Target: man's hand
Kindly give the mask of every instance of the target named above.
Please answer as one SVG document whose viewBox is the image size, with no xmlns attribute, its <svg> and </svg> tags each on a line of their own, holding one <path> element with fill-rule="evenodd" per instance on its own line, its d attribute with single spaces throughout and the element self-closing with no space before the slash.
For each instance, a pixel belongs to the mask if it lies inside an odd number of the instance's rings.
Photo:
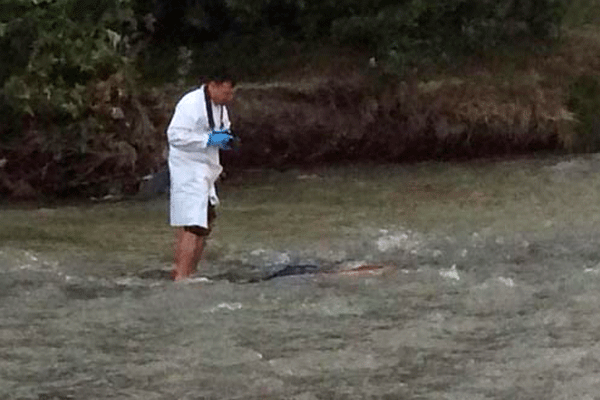
<svg viewBox="0 0 600 400">
<path fill-rule="evenodd" d="M 231 149 L 230 144 L 234 137 L 230 134 L 232 133 L 228 130 L 215 130 L 209 134 L 209 138 L 206 146 L 213 146 L 218 147 L 223 150 L 227 150 Z"/>
</svg>

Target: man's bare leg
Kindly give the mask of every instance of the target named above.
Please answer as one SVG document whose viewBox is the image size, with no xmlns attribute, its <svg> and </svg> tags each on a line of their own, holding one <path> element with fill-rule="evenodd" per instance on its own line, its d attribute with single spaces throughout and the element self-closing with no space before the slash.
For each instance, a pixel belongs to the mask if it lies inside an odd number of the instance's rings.
<svg viewBox="0 0 600 400">
<path fill-rule="evenodd" d="M 185 279 L 195 272 L 197 264 L 202 254 L 204 238 L 186 230 L 182 227 L 176 229 L 174 252 L 174 281 Z"/>
<path fill-rule="evenodd" d="M 203 253 L 205 245 L 205 241 L 206 237 L 196 235 L 196 240 L 194 256 L 193 263 L 193 272 L 196 272 L 199 263 L 202 258 Z"/>
</svg>

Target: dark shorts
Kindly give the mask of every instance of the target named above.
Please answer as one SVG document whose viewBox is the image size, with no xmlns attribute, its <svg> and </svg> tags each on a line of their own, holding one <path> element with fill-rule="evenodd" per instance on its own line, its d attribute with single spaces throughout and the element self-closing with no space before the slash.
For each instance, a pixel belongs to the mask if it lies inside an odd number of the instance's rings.
<svg viewBox="0 0 600 400">
<path fill-rule="evenodd" d="M 185 226 L 183 227 L 185 231 L 190 232 L 196 235 L 201 237 L 205 237 L 209 235 L 212 229 L 213 223 L 217 215 L 215 207 L 209 203 L 208 210 L 208 228 L 203 227 L 199 226 Z"/>
</svg>

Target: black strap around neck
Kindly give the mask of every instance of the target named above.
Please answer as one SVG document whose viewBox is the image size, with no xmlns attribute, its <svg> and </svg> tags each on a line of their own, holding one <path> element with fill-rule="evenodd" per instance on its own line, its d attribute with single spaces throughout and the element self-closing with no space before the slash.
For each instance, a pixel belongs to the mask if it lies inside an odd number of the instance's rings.
<svg viewBox="0 0 600 400">
<path fill-rule="evenodd" d="M 209 124 L 211 131 L 213 130 L 215 126 L 213 113 L 212 106 L 212 101 L 210 98 L 208 90 L 208 85 L 204 85 L 204 92 L 206 108 L 207 115 Z"/>
<path fill-rule="evenodd" d="M 209 94 L 208 89 L 208 85 L 204 85 L 204 93 L 206 108 L 207 116 L 209 124 L 211 131 L 215 129 L 215 124 L 212 107 L 212 101 Z M 225 106 L 221 105 L 220 111 L 220 125 L 219 129 L 224 129 L 223 116 L 223 111 L 224 107 Z"/>
</svg>

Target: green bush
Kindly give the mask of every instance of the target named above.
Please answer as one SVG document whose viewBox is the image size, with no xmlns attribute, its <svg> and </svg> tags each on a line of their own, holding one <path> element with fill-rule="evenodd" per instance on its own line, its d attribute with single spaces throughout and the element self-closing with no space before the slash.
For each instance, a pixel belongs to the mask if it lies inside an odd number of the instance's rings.
<svg viewBox="0 0 600 400">
<path fill-rule="evenodd" d="M 133 149 L 132 141 L 145 142 L 154 145 L 148 133 L 151 125 L 148 121 L 147 112 L 140 103 L 136 90 L 132 89 L 135 72 L 128 57 L 137 32 L 137 25 L 129 0 L 4 0 L 0 5 L 0 49 L 13 57 L 2 57 L 3 73 L 0 88 L 0 157 L 9 161 L 1 172 L 10 176 L 3 177 L 0 192 L 10 192 L 26 183 L 40 192 L 67 191 L 89 179 L 97 179 L 99 171 L 113 179 L 117 173 L 131 175 L 138 172 L 135 165 L 127 164 L 121 160 L 134 160 L 148 153 L 143 143 L 139 149 Z M 109 92 L 102 88 L 114 81 Z"/>
<path fill-rule="evenodd" d="M 576 128 L 571 150 L 575 151 L 592 152 L 600 151 L 600 76 L 583 76 L 576 79 L 570 86 L 568 105 L 569 109 L 574 112 L 578 121 Z"/>
<path fill-rule="evenodd" d="M 600 0 L 572 0 L 569 6 L 564 19 L 564 24 L 569 27 L 574 27 L 586 25 L 600 25 Z"/>
<path fill-rule="evenodd" d="M 5 0 L 0 7 L 0 49 L 13 57 L 3 57 L 2 93 L 9 103 L 3 105 L 13 107 L 17 111 L 33 117 L 50 110 L 54 118 L 78 120 L 85 109 L 84 93 L 86 85 L 93 80 L 105 79 L 125 65 L 126 60 L 123 56 L 123 39 L 128 30 L 127 23 L 133 23 L 128 3 L 124 0 L 39 0 L 33 1 Z"/>
<path fill-rule="evenodd" d="M 228 47 L 226 51 L 243 54 L 242 46 L 249 54 L 242 64 L 249 67 L 261 64 L 262 55 L 272 53 L 275 58 L 287 56 L 279 48 L 285 46 L 293 46 L 295 42 L 328 42 L 366 49 L 372 54 L 399 64 L 422 59 L 437 59 L 454 54 L 464 54 L 530 40 L 554 38 L 559 34 L 562 19 L 567 9 L 568 0 L 395 0 L 344 0 L 340 1 L 302 0 L 198 0 L 166 5 L 167 0 L 156 2 L 165 6 L 157 8 L 159 24 L 164 28 L 154 36 L 162 44 L 167 43 L 173 48 L 182 45 L 202 49 L 207 46 Z M 267 32 L 269 40 L 252 42 L 245 38 L 249 36 L 264 36 Z M 238 43 L 233 49 L 230 43 Z"/>
<path fill-rule="evenodd" d="M 455 53 L 462 53 L 489 49 L 501 45 L 514 43 L 515 39 L 543 39 L 552 38 L 558 35 L 562 18 L 566 11 L 565 0 L 547 0 L 515 2 L 511 0 L 491 1 L 469 0 L 411 0 L 386 6 L 374 12 L 341 17 L 333 20 L 331 27 L 332 36 L 339 42 L 365 44 L 382 54 L 391 54 L 392 58 L 407 55 L 414 57 Z"/>
</svg>

